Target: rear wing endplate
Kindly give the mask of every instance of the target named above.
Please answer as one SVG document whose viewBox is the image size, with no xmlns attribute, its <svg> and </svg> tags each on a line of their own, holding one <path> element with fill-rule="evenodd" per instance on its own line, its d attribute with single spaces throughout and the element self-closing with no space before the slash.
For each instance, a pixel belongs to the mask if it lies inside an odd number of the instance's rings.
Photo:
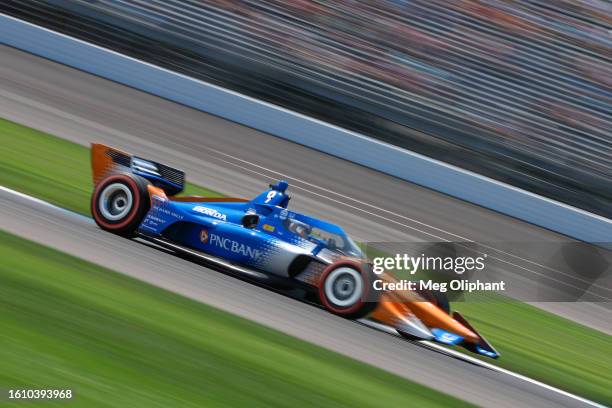
<svg viewBox="0 0 612 408">
<path fill-rule="evenodd" d="M 130 172 L 140 176 L 148 180 L 154 185 L 164 190 L 168 196 L 176 195 L 183 190 L 184 186 L 185 175 L 183 171 L 171 167 L 160 163 L 138 157 L 109 146 L 102 144 L 92 143 L 91 148 L 91 160 L 94 186 L 96 185 L 105 177 L 109 174 L 115 172 Z"/>
</svg>

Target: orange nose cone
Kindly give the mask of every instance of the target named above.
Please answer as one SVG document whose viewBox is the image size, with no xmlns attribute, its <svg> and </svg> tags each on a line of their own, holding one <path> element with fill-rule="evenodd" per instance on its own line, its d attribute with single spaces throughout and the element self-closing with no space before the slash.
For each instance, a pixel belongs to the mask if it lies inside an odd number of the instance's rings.
<svg viewBox="0 0 612 408">
<path fill-rule="evenodd" d="M 405 316 L 412 314 L 408 306 L 403 303 L 391 300 L 386 294 L 382 296 L 378 306 L 371 315 L 372 318 L 379 321 L 387 324 L 393 326 L 402 321 Z"/>
<path fill-rule="evenodd" d="M 480 340 L 479 336 L 432 303 L 427 301 L 422 301 L 406 300 L 397 295 L 387 292 L 381 298 L 379 305 L 371 315 L 372 318 L 389 325 L 394 326 L 403 320 L 407 316 L 414 314 L 417 317 L 430 329 L 439 328 L 461 336 L 468 342 L 474 343 L 478 343 Z"/>
</svg>

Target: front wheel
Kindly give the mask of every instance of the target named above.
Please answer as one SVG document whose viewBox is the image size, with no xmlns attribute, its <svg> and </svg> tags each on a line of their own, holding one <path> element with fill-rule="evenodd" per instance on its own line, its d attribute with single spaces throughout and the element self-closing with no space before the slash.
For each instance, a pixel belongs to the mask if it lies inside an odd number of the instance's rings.
<svg viewBox="0 0 612 408">
<path fill-rule="evenodd" d="M 365 267 L 354 261 L 341 261 L 328 266 L 324 271 L 321 276 L 318 290 L 321 303 L 328 311 L 341 316 L 352 319 L 356 319 L 364 317 L 374 310 L 378 303 L 379 293 L 372 288 L 372 276 Z"/>
<path fill-rule="evenodd" d="M 91 211 L 96 224 L 105 230 L 122 235 L 132 235 L 148 211 L 150 203 L 148 197 L 147 188 L 148 182 L 141 177 L 128 173 L 121 173 L 108 176 L 97 185 L 91 198 Z"/>
</svg>

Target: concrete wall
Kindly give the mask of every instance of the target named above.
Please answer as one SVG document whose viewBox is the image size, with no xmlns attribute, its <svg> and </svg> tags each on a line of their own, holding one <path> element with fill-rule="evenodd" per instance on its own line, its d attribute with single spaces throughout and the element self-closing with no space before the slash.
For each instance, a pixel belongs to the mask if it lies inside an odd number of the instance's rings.
<svg viewBox="0 0 612 408">
<path fill-rule="evenodd" d="M 0 14 L 0 43 L 8 45 L 195 108 L 328 153 L 438 191 L 570 236 L 583 241 L 601 243 L 610 242 L 612 237 L 612 221 L 604 218 L 423 156 L 367 137 L 225 89 L 179 74 L 152 65 L 85 42 Z"/>
</svg>

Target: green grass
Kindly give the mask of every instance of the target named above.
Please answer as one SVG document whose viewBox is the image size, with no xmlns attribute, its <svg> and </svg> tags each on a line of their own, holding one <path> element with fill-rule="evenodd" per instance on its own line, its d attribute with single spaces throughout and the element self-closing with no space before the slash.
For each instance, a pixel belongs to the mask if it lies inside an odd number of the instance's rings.
<svg viewBox="0 0 612 408">
<path fill-rule="evenodd" d="M 468 406 L 459 400 L 265 327 L 62 253 L 0 231 L 0 362 L 0 388 L 20 387 L 35 388 L 71 388 L 76 396 L 72 402 L 43 403 L 44 406 L 113 407 L 135 407 L 284 406 L 348 406 L 417 406 L 421 407 Z M 19 401 L 14 407 L 31 406 Z"/>
<path fill-rule="evenodd" d="M 495 364 L 585 397 L 612 406 L 612 337 L 524 303 L 496 295 L 495 300 L 456 302 L 452 307 L 464 313 L 477 329 L 490 340 L 502 355 Z"/>
<path fill-rule="evenodd" d="M 14 123 L 0 118 L 0 185 L 32 195 L 77 212 L 89 215 L 89 199 L 93 189 L 89 149 L 85 147 Z M 219 196 L 216 192 L 187 183 L 184 194 L 188 195 Z"/>
<path fill-rule="evenodd" d="M 459 310 L 494 346 L 501 353 L 501 357 L 494 364 L 539 380 L 585 397 L 612 405 L 612 336 L 589 328 L 530 305 L 495 293 L 464 294 L 464 299 L 451 303 L 452 310 Z M 413 276 L 404 271 L 395 271 L 394 275 L 401 279 L 409 279 L 416 280 L 438 278 L 425 271 L 419 271 Z M 386 257 L 390 255 L 372 247 L 362 246 L 368 257 Z M 477 356 L 481 360 L 491 362 L 489 358 Z M 466 351 L 458 347 L 458 351 Z"/>
<path fill-rule="evenodd" d="M 612 404 L 612 337 L 520 302 L 499 297 L 500 300 L 485 302 L 459 302 L 452 305 L 465 314 L 502 354 L 496 364 L 588 398 Z M 0 184 L 47 200 L 67 208 L 88 214 L 88 203 L 91 190 L 89 155 L 88 149 L 10 122 L 0 120 Z M 193 186 L 189 186 L 193 193 L 203 195 L 217 194 Z"/>
</svg>

